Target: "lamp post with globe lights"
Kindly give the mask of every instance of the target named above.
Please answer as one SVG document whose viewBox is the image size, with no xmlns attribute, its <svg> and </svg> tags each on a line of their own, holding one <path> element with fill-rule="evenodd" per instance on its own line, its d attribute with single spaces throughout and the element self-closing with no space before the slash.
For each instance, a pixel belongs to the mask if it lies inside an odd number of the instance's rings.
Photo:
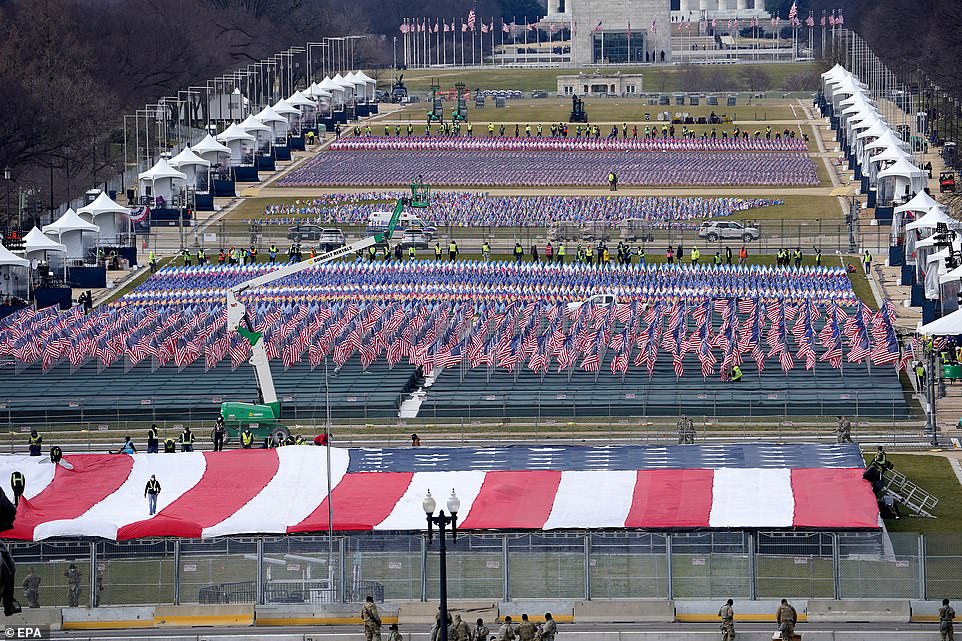
<svg viewBox="0 0 962 641">
<path fill-rule="evenodd" d="M 446 568 L 446 549 L 445 530 L 450 525 L 452 543 L 456 542 L 457 536 L 457 516 L 460 506 L 460 502 L 453 489 L 445 504 L 448 510 L 447 516 L 442 508 L 435 517 L 436 502 L 429 489 L 422 502 L 422 506 L 426 514 L 428 526 L 428 542 L 433 539 L 433 527 L 437 525 L 439 532 L 439 574 L 440 588 L 439 637 L 440 641 L 448 641 L 448 629 L 447 620 L 448 616 L 447 601 Z"/>
</svg>

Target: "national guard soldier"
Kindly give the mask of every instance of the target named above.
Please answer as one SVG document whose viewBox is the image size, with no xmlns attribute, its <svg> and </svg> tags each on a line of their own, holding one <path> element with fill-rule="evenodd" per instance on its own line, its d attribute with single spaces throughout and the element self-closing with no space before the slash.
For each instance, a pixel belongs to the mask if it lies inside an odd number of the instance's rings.
<svg viewBox="0 0 962 641">
<path fill-rule="evenodd" d="M 734 641 L 735 637 L 733 603 L 733 599 L 728 599 L 725 605 L 722 606 L 719 611 L 719 617 L 722 619 L 720 628 L 722 635 L 722 641 Z"/>
<path fill-rule="evenodd" d="M 679 417 L 676 423 L 677 435 L 677 444 L 685 444 L 687 439 L 686 433 L 687 431 L 687 425 L 686 416 L 683 415 Z"/>
<path fill-rule="evenodd" d="M 555 637 L 557 633 L 557 627 L 551 613 L 545 613 L 545 623 L 541 631 L 541 641 L 555 641 Z"/>
<path fill-rule="evenodd" d="M 75 608 L 79 606 L 79 602 L 81 591 L 81 575 L 75 564 L 71 563 L 64 574 L 68 581 L 68 599 L 69 607 Z"/>
<path fill-rule="evenodd" d="M 512 625 L 512 621 L 510 616 L 506 616 L 504 619 L 504 623 L 499 630 L 497 641 L 515 641 L 516 637 L 515 631 Z"/>
<path fill-rule="evenodd" d="M 364 625 L 366 641 L 381 641 L 381 636 L 380 632 L 381 624 L 381 619 L 377 608 L 374 602 L 373 596 L 368 595 L 362 609 L 361 616 Z"/>
<path fill-rule="evenodd" d="M 41 579 L 31 568 L 23 582 L 23 587 L 29 608 L 40 608 L 39 597 L 39 590 Z"/>
<path fill-rule="evenodd" d="M 478 618 L 476 622 L 476 626 L 473 632 L 473 637 L 474 641 L 488 641 L 490 635 L 490 631 L 485 625 L 482 618 Z"/>
<path fill-rule="evenodd" d="M 782 599 L 776 614 L 776 618 L 781 636 L 782 641 L 793 641 L 794 637 L 794 627 L 797 622 L 797 613 L 793 606 L 790 605 L 786 599 Z"/>
<path fill-rule="evenodd" d="M 403 637 L 401 635 L 399 631 L 398 624 L 396 623 L 390 626 L 389 629 L 390 633 L 387 641 L 403 641 Z"/>
<path fill-rule="evenodd" d="M 19 501 L 25 490 L 25 477 L 21 471 L 14 471 L 11 475 L 11 486 L 14 498 L 14 506 L 18 506 Z"/>
<path fill-rule="evenodd" d="M 695 438 L 695 429 L 693 419 L 690 417 L 686 417 L 686 444 L 694 444 Z"/>
<path fill-rule="evenodd" d="M 254 437 L 249 427 L 248 427 L 241 433 L 241 438 L 240 438 L 242 449 L 251 449 L 254 439 Z"/>
<path fill-rule="evenodd" d="M 955 616 L 955 611 L 949 604 L 949 599 L 943 599 L 942 606 L 939 610 L 939 618 L 941 641 L 954 641 L 954 636 L 953 623 Z"/>
<path fill-rule="evenodd" d="M 522 620 L 517 629 L 517 634 L 519 641 L 534 641 L 537 630 L 536 626 L 528 620 L 528 616 L 526 613 L 522 615 Z"/>
<path fill-rule="evenodd" d="M 471 641 L 471 630 L 467 623 L 463 621 L 460 615 L 454 615 L 453 632 L 453 641 Z"/>
<path fill-rule="evenodd" d="M 851 432 L 851 424 L 849 419 L 845 416 L 838 416 L 837 439 L 837 443 L 852 443 Z"/>
</svg>

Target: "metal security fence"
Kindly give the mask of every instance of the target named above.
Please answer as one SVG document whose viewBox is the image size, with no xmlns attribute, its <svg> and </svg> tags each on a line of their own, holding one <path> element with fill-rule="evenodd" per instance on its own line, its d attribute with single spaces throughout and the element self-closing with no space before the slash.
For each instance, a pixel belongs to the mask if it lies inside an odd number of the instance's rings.
<svg viewBox="0 0 962 641">
<path fill-rule="evenodd" d="M 662 532 L 622 531 L 465 534 L 447 548 L 448 596 L 454 598 L 505 600 L 520 599 L 736 598 L 743 599 L 808 598 L 962 598 L 962 535 L 871 532 Z M 359 603 L 371 594 L 376 600 L 436 600 L 439 591 L 437 546 L 421 536 L 402 533 L 375 533 L 346 536 L 227 537 L 204 540 L 66 541 L 9 544 L 18 565 L 18 585 L 33 571 L 40 579 L 40 605 L 68 606 L 67 568 L 74 563 L 82 574 L 81 604 L 93 606 L 153 604 L 231 603 L 292 604 Z"/>
</svg>

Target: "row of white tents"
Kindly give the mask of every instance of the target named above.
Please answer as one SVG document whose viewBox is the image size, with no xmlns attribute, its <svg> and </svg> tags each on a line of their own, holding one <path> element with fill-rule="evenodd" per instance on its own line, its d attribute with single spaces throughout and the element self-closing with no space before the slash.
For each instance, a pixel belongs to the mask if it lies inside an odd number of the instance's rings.
<svg viewBox="0 0 962 641">
<path fill-rule="evenodd" d="M 826 101 L 831 104 L 831 111 L 838 120 L 838 127 L 848 155 L 854 158 L 862 175 L 868 178 L 870 185 L 877 187 L 877 204 L 902 203 L 923 190 L 927 183 L 927 172 L 913 164 L 908 144 L 898 136 L 880 112 L 867 87 L 841 65 L 837 65 L 822 75 L 822 93 Z"/>
<path fill-rule="evenodd" d="M 892 129 L 879 112 L 865 85 L 843 67 L 837 65 L 822 76 L 823 95 L 827 101 L 831 101 L 832 113 L 837 116 L 841 137 L 846 142 L 849 155 L 854 157 L 862 173 L 878 189 L 877 206 L 907 200 L 894 206 L 892 217 L 892 247 L 900 251 L 890 253 L 890 257 L 896 255 L 905 263 L 904 271 L 923 288 L 924 298 L 930 301 L 940 300 L 943 313 L 957 309 L 957 296 L 962 286 L 962 266 L 958 266 L 962 255 L 962 236 L 956 239 L 936 233 L 939 227 L 952 231 L 962 230 L 962 223 L 949 216 L 945 208 L 924 190 L 927 184 L 927 172 L 914 164 L 906 144 Z M 944 318 L 924 326 L 922 330 L 929 334 L 934 329 L 945 330 L 947 326 Z M 962 333 L 962 314 L 955 313 L 958 323 L 958 333 Z"/>
<path fill-rule="evenodd" d="M 170 159 L 163 157 L 148 170 L 137 175 L 141 194 L 150 195 L 157 206 L 172 203 L 186 186 L 204 194 L 210 190 L 210 168 L 216 165 L 223 167 L 251 166 L 255 164 L 255 153 L 269 154 L 273 145 L 286 145 L 289 132 L 300 132 L 305 125 L 312 126 L 319 114 L 328 114 L 353 100 L 371 102 L 375 99 L 376 81 L 360 71 L 324 79 L 294 93 L 286 99 L 282 99 L 239 122 L 235 122 L 215 137 L 209 134 L 193 146 L 186 147 Z"/>
<path fill-rule="evenodd" d="M 23 249 L 13 252 L 0 245 L 0 293 L 27 297 L 29 285 L 29 270 L 44 264 L 55 272 L 63 271 L 65 279 L 67 266 L 79 262 L 85 262 L 91 250 L 99 245 L 118 246 L 124 244 L 125 236 L 130 233 L 129 209 L 115 202 L 102 191 L 91 203 L 77 210 L 69 209 L 58 219 L 40 229 L 33 227 L 23 238 Z"/>
</svg>

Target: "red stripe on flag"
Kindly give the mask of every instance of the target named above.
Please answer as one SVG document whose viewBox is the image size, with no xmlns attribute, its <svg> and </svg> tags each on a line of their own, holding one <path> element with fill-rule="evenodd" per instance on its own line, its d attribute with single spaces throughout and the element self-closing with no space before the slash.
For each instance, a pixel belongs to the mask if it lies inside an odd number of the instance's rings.
<svg viewBox="0 0 962 641">
<path fill-rule="evenodd" d="M 559 471 L 487 471 L 479 493 L 472 506 L 468 515 L 459 525 L 459 529 L 541 529 L 548 520 L 563 474 Z"/>
<path fill-rule="evenodd" d="M 279 465 L 276 449 L 258 449 L 204 453 L 206 468 L 199 482 L 152 518 L 133 523 L 118 529 L 117 540 L 123 540 L 154 536 L 174 536 L 186 538 L 201 538 L 204 528 L 213 526 L 228 518 L 258 495 L 277 473 Z M 164 479 L 157 478 L 163 488 Z"/>
<path fill-rule="evenodd" d="M 332 491 L 332 499 L 334 510 L 334 529 L 340 531 L 367 531 L 388 517 L 409 487 L 413 476 L 411 472 L 366 472 L 346 474 Z M 318 507 L 306 518 L 297 524 L 288 528 L 288 533 L 301 532 L 319 532 L 328 530 L 328 502 L 326 496 Z"/>
<path fill-rule="evenodd" d="M 798 527 L 825 528 L 878 528 L 879 509 L 870 483 L 862 478 L 863 469 L 853 468 L 803 468 L 791 470 L 791 483 L 795 504 L 793 526 Z"/>
<path fill-rule="evenodd" d="M 625 524 L 626 528 L 673 528 L 708 527 L 712 503 L 713 469 L 684 469 L 680 470 L 638 470 L 631 507 Z"/>
<path fill-rule="evenodd" d="M 57 465 L 53 479 L 44 490 L 30 500 L 22 498 L 18 506 L 14 528 L 2 533 L 3 538 L 32 540 L 35 527 L 48 521 L 75 519 L 119 489 L 127 480 L 133 466 L 133 459 L 129 455 L 67 455 L 63 459 L 73 465 L 72 471 Z"/>
</svg>

